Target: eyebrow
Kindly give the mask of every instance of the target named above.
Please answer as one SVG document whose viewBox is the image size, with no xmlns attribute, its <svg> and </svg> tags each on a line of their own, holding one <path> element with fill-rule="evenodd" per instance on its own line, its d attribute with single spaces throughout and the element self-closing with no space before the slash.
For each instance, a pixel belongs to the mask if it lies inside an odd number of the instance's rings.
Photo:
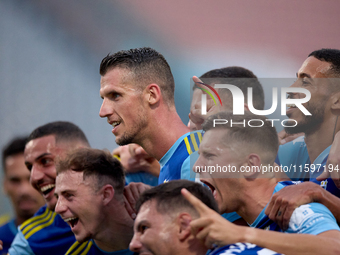
<svg viewBox="0 0 340 255">
<path fill-rule="evenodd" d="M 307 77 L 308 78 L 312 78 L 309 74 L 305 73 L 296 73 L 296 76 L 299 77 L 299 74 L 301 78 Z"/>
</svg>

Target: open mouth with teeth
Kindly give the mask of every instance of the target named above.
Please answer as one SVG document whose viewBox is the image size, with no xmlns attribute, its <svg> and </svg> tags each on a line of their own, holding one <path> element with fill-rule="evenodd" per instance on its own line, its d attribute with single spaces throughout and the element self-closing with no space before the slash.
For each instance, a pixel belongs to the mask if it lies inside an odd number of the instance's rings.
<svg viewBox="0 0 340 255">
<path fill-rule="evenodd" d="M 71 218 L 67 218 L 63 220 L 71 226 L 71 228 L 75 228 L 73 227 L 78 223 L 79 219 L 80 218 L 74 217 L 69 217 Z"/>
<path fill-rule="evenodd" d="M 45 196 L 47 195 L 54 189 L 55 185 L 56 184 L 51 184 L 41 187 L 40 191 L 41 189 L 41 191 L 44 195 Z"/>
<path fill-rule="evenodd" d="M 215 199 L 216 199 L 216 190 L 214 186 L 208 182 L 207 182 L 203 180 L 200 181 L 205 184 L 211 191 Z"/>
<path fill-rule="evenodd" d="M 121 122 L 120 121 L 116 121 L 112 123 L 113 128 L 117 127 Z"/>
<path fill-rule="evenodd" d="M 286 104 L 287 108 L 297 108 L 295 104 L 287 104 L 287 106 Z"/>
</svg>

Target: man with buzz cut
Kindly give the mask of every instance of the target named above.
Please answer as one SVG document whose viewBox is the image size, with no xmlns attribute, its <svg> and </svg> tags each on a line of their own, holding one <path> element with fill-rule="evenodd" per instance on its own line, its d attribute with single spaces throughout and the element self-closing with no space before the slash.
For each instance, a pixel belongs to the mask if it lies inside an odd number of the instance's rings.
<svg viewBox="0 0 340 255">
<path fill-rule="evenodd" d="M 133 222 L 125 207 L 123 194 L 125 181 L 123 168 L 119 161 L 108 152 L 96 149 L 86 148 L 81 148 L 74 151 L 69 154 L 57 164 L 57 172 L 55 193 L 57 198 L 57 202 L 55 210 L 69 225 L 77 240 L 77 242 L 65 253 L 70 255 L 81 254 L 92 254 L 101 255 L 109 254 L 116 255 L 133 254 L 128 248 L 131 239 L 133 235 Z"/>
<path fill-rule="evenodd" d="M 103 118 L 107 118 L 107 122 L 113 127 L 112 132 L 116 137 L 116 143 L 120 145 L 135 143 L 143 147 L 146 152 L 160 162 L 161 169 L 157 183 L 161 183 L 176 179 L 190 179 L 190 155 L 198 149 L 202 136 L 201 132 L 197 131 L 193 132 L 182 122 L 176 111 L 174 100 L 174 80 L 169 66 L 163 55 L 151 48 L 145 47 L 121 51 L 105 56 L 100 65 L 101 82 L 100 95 L 103 100 L 99 114 Z"/>
<path fill-rule="evenodd" d="M 274 172 L 280 171 L 280 167 L 274 164 L 278 148 L 277 131 L 265 117 L 246 112 L 242 115 L 234 115 L 231 111 L 210 116 L 203 125 L 204 135 L 199 151 L 199 157 L 194 166 L 195 171 L 200 173 L 200 180 L 210 188 L 219 207 L 220 212 L 224 213 L 236 211 L 252 228 L 232 225 L 208 210 L 192 225 L 196 226 L 195 230 L 202 241 L 208 244 L 224 245 L 237 242 L 248 242 L 286 254 L 340 254 L 340 230 L 333 215 L 324 205 L 317 203 L 310 203 L 296 208 L 290 219 L 288 229 L 284 231 L 266 216 L 264 212 L 272 195 L 287 186 L 297 184 L 293 182 L 278 182 Z"/>
<path fill-rule="evenodd" d="M 195 232 L 192 231 L 192 223 L 200 217 L 200 209 L 187 202 L 181 192 L 190 192 L 195 199 L 199 201 L 207 208 L 216 214 L 218 210 L 217 204 L 209 190 L 200 184 L 186 180 L 175 180 L 170 182 L 159 185 L 142 193 L 137 203 L 137 208 L 138 213 L 134 226 L 134 236 L 130 244 L 131 250 L 140 254 L 167 255 L 204 255 L 208 253 L 209 255 L 228 254 L 255 255 L 261 254 L 264 255 L 276 255 L 277 253 L 249 243 L 237 243 L 218 248 L 212 251 L 208 251 L 208 247 L 195 236 Z M 230 231 L 226 228 L 225 231 Z"/>
<path fill-rule="evenodd" d="M 9 255 L 23 255 L 30 254 L 41 255 L 45 254 L 56 255 L 64 254 L 76 240 L 68 224 L 58 215 L 54 211 L 57 200 L 54 194 L 55 187 L 56 171 L 55 165 L 56 161 L 59 157 L 63 157 L 65 153 L 80 147 L 89 147 L 88 141 L 82 130 L 77 126 L 69 122 L 58 121 L 46 124 L 35 129 L 30 135 L 26 144 L 24 154 L 26 166 L 30 172 L 30 181 L 33 187 L 44 197 L 46 204 L 31 218 L 18 227 L 18 232 L 9 250 Z"/>
</svg>

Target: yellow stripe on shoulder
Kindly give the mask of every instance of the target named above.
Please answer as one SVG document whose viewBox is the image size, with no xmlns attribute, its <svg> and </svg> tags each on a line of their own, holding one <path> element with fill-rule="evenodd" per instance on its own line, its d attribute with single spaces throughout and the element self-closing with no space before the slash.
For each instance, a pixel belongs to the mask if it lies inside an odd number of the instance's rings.
<svg viewBox="0 0 340 255">
<path fill-rule="evenodd" d="M 202 133 L 201 132 L 197 132 L 197 133 L 199 140 L 200 144 L 202 140 Z"/>
<path fill-rule="evenodd" d="M 194 150 L 197 151 L 198 151 L 198 147 L 194 133 L 191 133 L 190 135 L 191 141 L 194 147 Z"/>
<path fill-rule="evenodd" d="M 9 214 L 4 214 L 6 215 L 1 215 L 0 218 L 0 226 L 5 224 L 10 221 L 11 218 Z"/>
<path fill-rule="evenodd" d="M 50 211 L 46 206 L 46 209 L 44 213 L 38 216 L 35 216 L 27 220 L 22 224 L 21 223 L 20 230 L 24 230 L 22 229 L 24 228 L 28 225 L 45 217 L 46 217 L 46 216 L 49 212 Z"/>
<path fill-rule="evenodd" d="M 88 243 L 89 242 L 79 243 L 77 240 L 68 250 L 65 254 L 66 255 L 78 255 Z"/>
<path fill-rule="evenodd" d="M 48 214 L 43 218 L 39 220 L 33 222 L 25 228 L 22 229 L 22 232 L 24 236 L 27 232 L 28 232 L 35 228 L 38 225 L 43 223 L 47 221 L 51 218 L 52 214 L 52 212 L 50 211 L 48 211 Z"/>
<path fill-rule="evenodd" d="M 52 213 L 52 216 L 49 221 L 44 224 L 41 224 L 36 227 L 29 232 L 25 235 L 24 234 L 25 239 L 27 239 L 40 230 L 46 227 L 51 225 L 54 221 L 55 218 L 57 214 L 56 213 Z"/>
<path fill-rule="evenodd" d="M 184 141 L 186 145 L 187 151 L 189 155 L 192 153 L 191 147 L 187 136 L 186 138 L 185 136 Z"/>
<path fill-rule="evenodd" d="M 84 252 L 81 253 L 81 255 L 86 255 L 92 246 L 93 244 L 94 243 L 90 240 L 88 244 L 88 245 L 84 251 Z"/>
</svg>

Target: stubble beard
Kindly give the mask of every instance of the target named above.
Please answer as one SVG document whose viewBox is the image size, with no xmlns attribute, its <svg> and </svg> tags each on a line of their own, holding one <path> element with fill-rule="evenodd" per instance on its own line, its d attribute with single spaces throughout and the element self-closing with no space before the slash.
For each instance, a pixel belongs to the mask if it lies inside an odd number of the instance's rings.
<svg viewBox="0 0 340 255">
<path fill-rule="evenodd" d="M 317 131 L 320 127 L 324 120 L 325 105 L 324 102 L 320 103 L 316 104 L 318 105 L 311 105 L 307 108 L 306 106 L 306 109 L 312 114 L 311 116 L 307 116 L 303 115 L 305 117 L 294 127 L 286 127 L 284 128 L 286 133 L 289 134 L 295 134 L 303 132 L 303 133 L 307 134 L 311 134 Z M 297 122 L 293 122 L 289 121 L 286 125 L 293 125 Z"/>
</svg>

